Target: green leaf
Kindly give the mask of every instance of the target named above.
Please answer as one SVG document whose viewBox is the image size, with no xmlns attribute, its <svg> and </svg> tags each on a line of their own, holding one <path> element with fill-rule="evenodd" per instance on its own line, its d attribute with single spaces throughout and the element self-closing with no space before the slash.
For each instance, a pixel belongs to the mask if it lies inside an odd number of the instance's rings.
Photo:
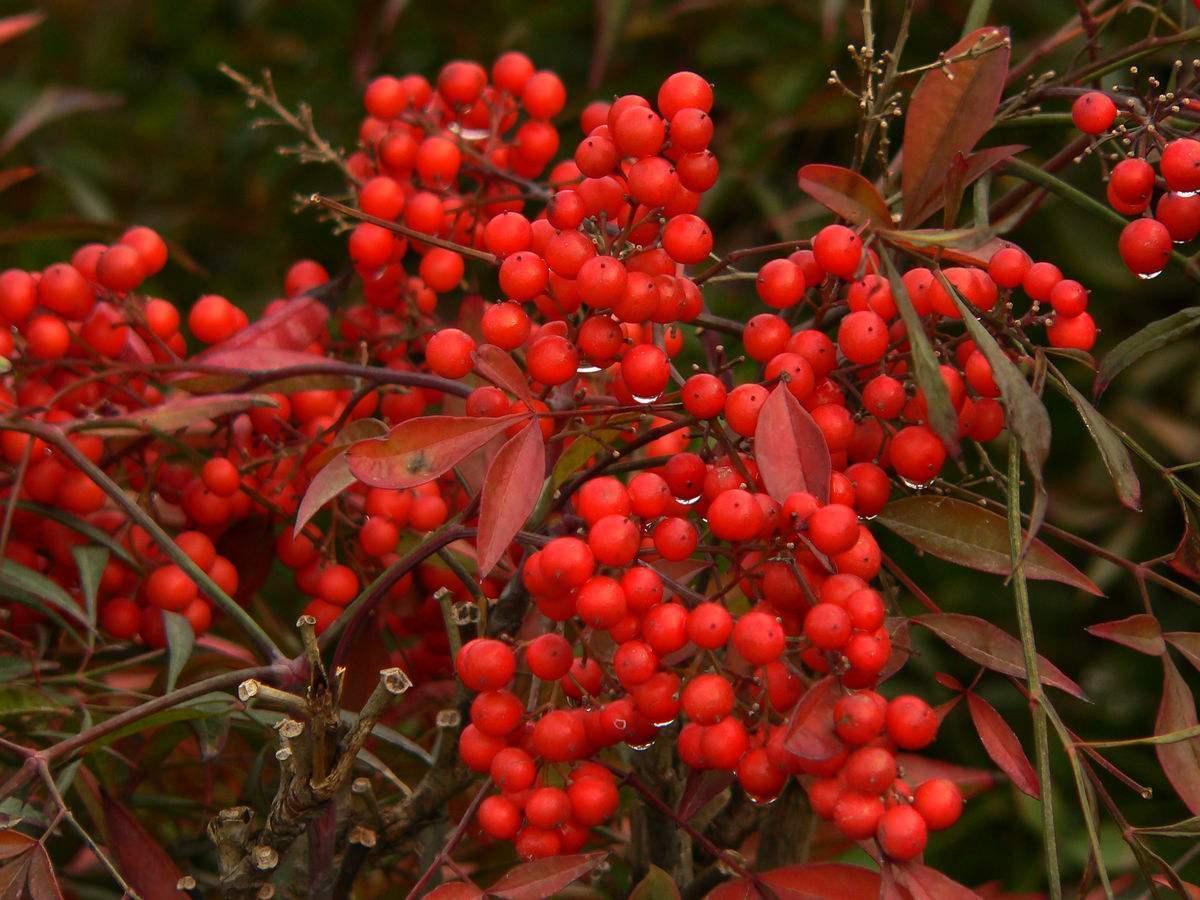
<svg viewBox="0 0 1200 900">
<path fill-rule="evenodd" d="M 103 545 L 114 556 L 140 573 L 143 569 L 138 562 L 122 544 L 105 531 L 57 508 L 27 501 L 18 501 L 17 508 L 51 519 L 67 526 L 78 533 L 88 538 L 90 543 Z"/>
<path fill-rule="evenodd" d="M 1051 423 L 1043 402 L 1014 364 L 939 269 L 935 273 L 943 288 L 952 299 L 961 314 L 968 333 L 991 366 L 993 377 L 1005 402 L 1006 426 L 1018 441 L 1034 483 L 1034 493 L 1029 525 L 1021 552 L 1022 558 L 1027 554 L 1044 519 L 1047 501 L 1042 471 L 1050 450 Z"/>
<path fill-rule="evenodd" d="M 881 253 L 894 298 L 905 326 L 916 380 L 925 397 L 930 426 L 939 437 L 950 454 L 957 460 L 961 452 L 958 437 L 958 418 L 950 399 L 948 390 L 941 376 L 939 364 L 920 318 L 913 306 L 903 282 L 888 254 Z"/>
<path fill-rule="evenodd" d="M 51 579 L 10 559 L 0 559 L 0 591 L 6 598 L 32 607 L 65 626 L 78 638 L 78 632 L 69 625 L 66 620 L 82 625 L 93 631 L 94 627 L 89 624 L 83 612 L 67 592 Z"/>
<path fill-rule="evenodd" d="M 1138 827 L 1134 829 L 1137 833 L 1157 836 L 1195 838 L 1200 837 L 1200 815 L 1168 825 L 1158 826 Z"/>
<path fill-rule="evenodd" d="M 681 894 L 675 882 L 667 872 L 657 866 L 651 865 L 647 874 L 634 888 L 629 896 L 629 900 L 679 900 Z"/>
<path fill-rule="evenodd" d="M 1102 360 L 1093 387 L 1093 394 L 1098 397 L 1122 371 L 1146 355 L 1200 328 L 1200 307 L 1189 307 L 1154 322 L 1117 344 Z"/>
<path fill-rule="evenodd" d="M 1067 379 L 1060 376 L 1049 382 L 1061 391 L 1074 405 L 1098 450 L 1113 482 L 1119 501 L 1126 507 L 1135 511 L 1141 511 L 1141 487 L 1129 453 L 1124 443 L 1106 419 L 1095 408 Z"/>
<path fill-rule="evenodd" d="M 163 620 L 167 643 L 168 657 L 168 665 L 165 688 L 165 693 L 170 693 L 174 688 L 179 675 L 191 655 L 196 640 L 191 624 L 187 618 L 175 612 L 163 611 Z"/>
<path fill-rule="evenodd" d="M 73 548 L 72 552 L 78 568 L 81 588 L 84 597 L 87 619 L 90 629 L 88 646 L 93 647 L 97 617 L 97 596 L 99 584 L 110 555 L 107 547 L 92 545 L 80 545 Z"/>
<path fill-rule="evenodd" d="M 1006 517 L 964 500 L 926 494 L 903 498 L 887 504 L 877 518 L 878 522 L 919 549 L 960 566 L 1007 577 L 1012 569 L 1008 543 Z M 1030 579 L 1055 581 L 1103 597 L 1103 592 L 1085 575 L 1038 538 L 1031 545 L 1024 562 L 1025 574 Z"/>
<path fill-rule="evenodd" d="M 11 684 L 0 687 L 0 719 L 15 716 L 46 713 L 62 713 L 68 708 L 61 699 L 45 691 L 20 684 Z"/>
<path fill-rule="evenodd" d="M 610 444 L 620 436 L 620 430 L 611 428 L 598 430 L 594 436 L 590 434 L 578 437 L 562 452 L 554 466 L 550 480 L 552 491 L 558 490 L 568 479 L 582 468 L 592 456 L 605 451 L 605 443 Z"/>
</svg>

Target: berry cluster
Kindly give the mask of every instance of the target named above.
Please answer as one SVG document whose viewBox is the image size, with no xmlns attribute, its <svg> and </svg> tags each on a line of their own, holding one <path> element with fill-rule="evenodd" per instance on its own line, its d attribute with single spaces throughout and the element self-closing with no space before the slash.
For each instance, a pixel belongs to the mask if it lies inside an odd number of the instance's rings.
<svg viewBox="0 0 1200 900">
<path fill-rule="evenodd" d="M 1167 117 L 1179 112 L 1181 102 L 1191 109 L 1196 101 L 1184 100 L 1170 93 L 1140 104 L 1128 98 L 1118 98 L 1129 104 L 1128 123 L 1113 130 L 1118 117 L 1118 106 L 1109 94 L 1091 90 L 1077 97 L 1072 108 L 1072 119 L 1079 130 L 1102 141 L 1121 136 L 1123 146 L 1133 146 L 1133 152 L 1120 155 L 1110 171 L 1107 183 L 1107 203 L 1122 216 L 1137 217 L 1123 228 L 1118 244 L 1119 254 L 1130 272 L 1144 279 L 1154 278 L 1167 266 L 1173 244 L 1186 244 L 1200 236 L 1200 140 L 1190 137 L 1167 138 L 1171 130 Z M 1130 135 L 1143 135 L 1134 143 Z"/>
</svg>

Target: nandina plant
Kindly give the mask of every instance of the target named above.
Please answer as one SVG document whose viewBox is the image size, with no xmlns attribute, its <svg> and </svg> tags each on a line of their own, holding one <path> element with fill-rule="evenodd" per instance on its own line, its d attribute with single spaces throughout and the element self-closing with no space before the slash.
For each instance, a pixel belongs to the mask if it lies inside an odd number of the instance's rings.
<svg viewBox="0 0 1200 900">
<path fill-rule="evenodd" d="M 224 70 L 266 120 L 298 132 L 300 157 L 338 169 L 346 195 L 310 197 L 345 243 L 338 255 L 291 263 L 278 298 L 255 321 L 223 295 L 178 305 L 155 295 L 154 280 L 172 256 L 163 235 L 141 226 L 40 270 L 0 274 L 3 507 L 0 572 L 11 701 L 4 700 L 0 892 L 5 896 L 403 896 L 537 898 L 550 896 L 932 898 L 980 897 L 923 860 L 978 796 L 1019 791 L 1041 819 L 1041 891 L 1196 893 L 1169 842 L 1200 834 L 1200 725 L 1180 660 L 1200 666 L 1200 631 L 1162 631 L 1156 610 L 1200 598 L 1200 503 L 1189 459 L 1163 463 L 1101 411 L 1104 392 L 1124 370 L 1200 326 L 1200 308 L 1182 308 L 1095 351 L 1111 297 L 1092 306 L 1087 272 L 1068 272 L 1008 237 L 1052 197 L 1113 223 L 1111 245 L 1129 270 L 1123 303 L 1166 268 L 1200 281 L 1200 116 L 1196 62 L 1171 56 L 1198 32 L 1160 10 L 1150 35 L 1133 46 L 1109 45 L 1107 25 L 1144 13 L 1125 3 L 1091 3 L 1017 62 L 1005 28 L 981 24 L 931 62 L 905 59 L 913 3 L 885 35 L 865 2 L 852 79 L 830 76 L 862 113 L 844 158 L 797 162 L 798 189 L 828 210 L 827 225 L 777 244 L 730 248 L 702 214 L 721 167 L 710 145 L 721 118 L 720 87 L 684 69 L 637 93 L 589 103 L 568 125 L 564 82 L 520 52 L 369 82 L 355 149 L 346 155 L 263 81 Z M 1072 613 L 1077 635 L 1159 658 L 1164 680 L 1153 735 L 1086 738 L 1072 722 L 1089 699 L 1092 723 L 1114 714 L 1039 651 L 1038 598 L 1046 583 L 1101 597 L 1087 560 L 1105 560 L 1130 584 L 1128 618 L 1102 622 Z M 1046 489 L 1051 456 L 1069 467 L 1097 453 L 1112 479 L 1112 515 L 1137 515 L 1146 490 L 1177 501 L 1183 524 L 1149 561 L 1131 560 L 1055 524 Z M 880 547 L 884 534 L 941 562 L 993 575 L 988 596 L 948 597 Z M 1045 395 L 1061 394 L 1082 420 L 1092 445 L 1053 443 Z M 963 766 L 964 748 L 936 738 L 950 716 L 969 719 L 993 767 Z M 1111 758 L 1158 763 L 1154 787 L 1177 818 L 1150 821 L 1138 807 L 1151 790 Z M 962 658 L 961 677 L 910 661 L 930 637 Z M 982 688 L 1017 692 L 1031 720 L 1009 723 Z M 1061 150 L 1043 159 L 1015 141 L 1033 127 L 1051 128 Z M 156 814 L 132 795 L 157 793 L 166 809 L 198 795 L 207 814 Z M 1080 821 L 1087 843 L 1070 857 L 1056 841 L 1064 819 Z M 711 311 L 713 287 L 738 298 L 734 317 Z M 1042 60 L 1067 48 L 1080 51 L 1062 71 L 1042 70 Z M 995 879 L 1012 881 L 1016 861 L 996 846 Z M 21 17 L 0 21 L 0 40 L 38 24 Z M 1016 632 L 995 622 L 999 606 L 1015 610 Z M 1070 165 L 1087 174 L 1085 188 L 1062 179 Z"/>
</svg>

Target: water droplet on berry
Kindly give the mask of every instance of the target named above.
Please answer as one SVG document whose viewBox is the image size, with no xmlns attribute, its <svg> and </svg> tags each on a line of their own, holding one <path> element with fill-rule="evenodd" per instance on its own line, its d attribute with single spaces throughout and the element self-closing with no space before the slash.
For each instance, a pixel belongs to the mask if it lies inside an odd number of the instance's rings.
<svg viewBox="0 0 1200 900">
<path fill-rule="evenodd" d="M 901 476 L 900 480 L 910 489 L 920 491 L 927 489 L 932 484 L 933 480 L 932 478 L 925 482 L 915 482 Z"/>
<path fill-rule="evenodd" d="M 678 503 L 685 506 L 689 506 L 695 504 L 701 499 L 702 493 L 698 493 L 697 495 L 688 498 L 678 497 L 675 498 Z"/>
<path fill-rule="evenodd" d="M 643 405 L 648 405 L 656 402 L 661 398 L 661 393 L 656 395 L 647 397 L 647 396 L 632 395 L 632 399 L 637 403 Z"/>
<path fill-rule="evenodd" d="M 1163 270 L 1159 270 L 1151 273 L 1139 273 L 1138 278 L 1145 280 L 1151 280 L 1161 275 Z"/>
<path fill-rule="evenodd" d="M 588 362 L 581 362 L 577 367 L 577 374 L 592 374 L 601 371 L 601 367 Z"/>
</svg>

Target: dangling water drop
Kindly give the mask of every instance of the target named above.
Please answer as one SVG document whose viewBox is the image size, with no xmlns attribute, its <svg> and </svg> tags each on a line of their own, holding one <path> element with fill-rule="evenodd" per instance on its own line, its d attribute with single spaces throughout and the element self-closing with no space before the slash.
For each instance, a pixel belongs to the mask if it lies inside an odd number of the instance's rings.
<svg viewBox="0 0 1200 900">
<path fill-rule="evenodd" d="M 646 396 L 632 395 L 633 400 L 637 403 L 643 405 L 648 405 L 656 402 L 662 397 L 661 393 L 656 395 L 647 397 Z"/>
<path fill-rule="evenodd" d="M 1162 269 L 1151 273 L 1139 273 L 1138 278 L 1145 280 L 1151 280 L 1157 277 L 1162 274 Z"/>
</svg>

